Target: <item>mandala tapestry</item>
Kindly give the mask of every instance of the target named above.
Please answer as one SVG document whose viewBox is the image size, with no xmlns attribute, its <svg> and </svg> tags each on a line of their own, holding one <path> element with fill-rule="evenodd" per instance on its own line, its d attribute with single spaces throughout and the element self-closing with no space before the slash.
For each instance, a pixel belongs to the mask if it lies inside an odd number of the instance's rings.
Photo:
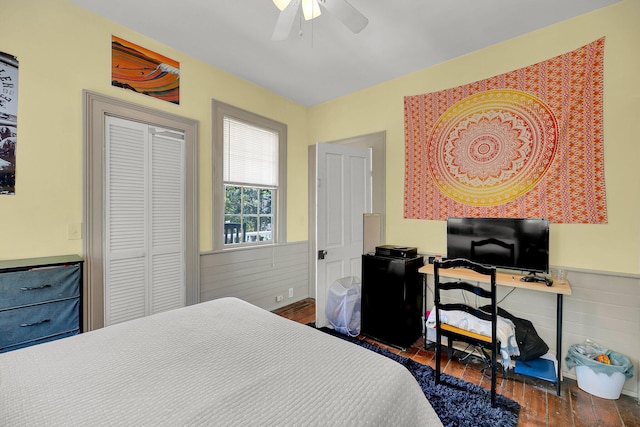
<svg viewBox="0 0 640 427">
<path fill-rule="evenodd" d="M 405 167 L 404 218 L 444 220 L 449 216 L 484 217 L 544 217 L 555 223 L 607 223 L 604 171 L 603 122 L 603 82 L 604 38 L 576 50 L 534 65 L 466 85 L 429 94 L 405 97 Z"/>
</svg>

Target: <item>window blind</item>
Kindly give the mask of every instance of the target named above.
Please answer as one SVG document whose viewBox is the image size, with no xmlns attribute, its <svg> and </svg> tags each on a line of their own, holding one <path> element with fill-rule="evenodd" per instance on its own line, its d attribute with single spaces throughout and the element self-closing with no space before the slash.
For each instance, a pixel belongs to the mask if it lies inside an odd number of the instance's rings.
<svg viewBox="0 0 640 427">
<path fill-rule="evenodd" d="M 224 182 L 274 187 L 278 185 L 278 133 L 271 130 L 257 127 L 237 120 L 225 115 L 223 125 L 223 150 L 224 154 L 223 175 Z"/>
</svg>

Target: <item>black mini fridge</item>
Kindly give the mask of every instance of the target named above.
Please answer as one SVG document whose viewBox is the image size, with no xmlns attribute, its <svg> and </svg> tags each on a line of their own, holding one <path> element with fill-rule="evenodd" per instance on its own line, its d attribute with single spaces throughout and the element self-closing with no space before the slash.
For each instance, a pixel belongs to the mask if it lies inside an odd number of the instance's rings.
<svg viewBox="0 0 640 427">
<path fill-rule="evenodd" d="M 424 265 L 422 256 L 407 258 L 368 254 L 363 256 L 362 263 L 362 312 L 361 333 L 382 342 L 403 348 L 410 347 L 422 334 L 423 299 L 422 290 L 422 276 L 417 270 Z"/>
</svg>

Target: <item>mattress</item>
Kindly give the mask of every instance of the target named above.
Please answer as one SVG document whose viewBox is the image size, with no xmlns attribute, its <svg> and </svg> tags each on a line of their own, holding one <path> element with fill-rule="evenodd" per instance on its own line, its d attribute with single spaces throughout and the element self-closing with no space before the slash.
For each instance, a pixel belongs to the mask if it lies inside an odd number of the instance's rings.
<svg viewBox="0 0 640 427">
<path fill-rule="evenodd" d="M 412 375 L 401 365 L 385 357 L 307 326 L 283 318 L 235 298 L 223 298 L 123 323 L 56 341 L 0 354 L 0 426 L 78 425 L 151 426 L 172 425 L 277 426 L 326 425 L 412 426 L 442 425 Z"/>
</svg>

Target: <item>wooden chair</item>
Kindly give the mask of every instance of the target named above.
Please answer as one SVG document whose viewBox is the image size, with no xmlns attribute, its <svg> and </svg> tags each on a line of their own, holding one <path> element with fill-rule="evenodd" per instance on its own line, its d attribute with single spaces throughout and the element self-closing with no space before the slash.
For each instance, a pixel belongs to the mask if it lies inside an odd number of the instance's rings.
<svg viewBox="0 0 640 427">
<path fill-rule="evenodd" d="M 496 267 L 489 267 L 464 259 L 455 259 L 443 261 L 434 261 L 434 292 L 436 319 L 436 343 L 435 384 L 440 383 L 442 344 L 442 337 L 446 335 L 450 349 L 453 341 L 462 341 L 479 347 L 490 361 L 491 373 L 491 405 L 495 408 L 496 394 L 496 378 L 497 356 L 499 349 L 499 341 L 497 337 L 497 323 L 498 319 L 496 297 Z M 491 336 L 487 336 L 449 325 L 441 322 L 442 311 L 451 311 L 459 310 L 483 320 L 491 322 Z M 444 303 L 441 296 L 441 291 L 460 290 L 463 294 L 467 293 L 475 295 L 475 300 L 482 300 L 482 304 L 478 303 L 474 306 L 466 303 Z M 442 281 L 441 271 L 455 268 L 461 270 L 470 270 L 466 272 L 456 271 L 456 276 L 463 276 L 465 280 L 453 279 Z M 473 272 L 488 277 L 489 289 L 485 289 L 479 285 L 471 283 L 467 280 L 473 281 Z M 491 312 L 487 313 L 476 307 L 487 305 L 491 306 Z M 485 349 L 490 349 L 490 355 L 486 354 Z M 464 302 L 468 301 L 465 295 Z"/>
</svg>

